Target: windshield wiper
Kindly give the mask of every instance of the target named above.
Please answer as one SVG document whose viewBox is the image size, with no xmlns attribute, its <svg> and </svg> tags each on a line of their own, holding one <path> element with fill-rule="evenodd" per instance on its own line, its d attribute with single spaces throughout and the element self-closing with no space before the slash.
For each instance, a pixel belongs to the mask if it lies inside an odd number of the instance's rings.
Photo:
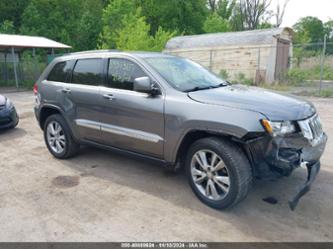
<svg viewBox="0 0 333 249">
<path fill-rule="evenodd" d="M 231 83 L 228 82 L 226 81 L 224 82 L 223 82 L 215 86 L 212 86 L 212 88 L 217 88 L 227 86 Z"/>
<path fill-rule="evenodd" d="M 188 89 L 183 92 L 191 92 L 198 91 L 202 90 L 211 89 L 214 87 L 212 86 L 198 87 L 199 86 L 195 87 L 190 89 Z"/>
</svg>

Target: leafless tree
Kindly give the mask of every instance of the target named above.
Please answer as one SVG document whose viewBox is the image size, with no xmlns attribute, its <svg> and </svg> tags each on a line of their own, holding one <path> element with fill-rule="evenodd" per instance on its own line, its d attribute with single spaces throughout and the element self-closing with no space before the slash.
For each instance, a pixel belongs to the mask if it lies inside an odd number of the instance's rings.
<svg viewBox="0 0 333 249">
<path fill-rule="evenodd" d="M 214 12 L 216 10 L 217 6 L 217 4 L 218 0 L 208 0 L 208 4 L 212 12 Z"/>
<path fill-rule="evenodd" d="M 260 21 L 265 19 L 266 15 L 270 13 L 268 9 L 271 3 L 271 0 L 239 0 L 239 12 L 241 20 L 243 21 L 246 27 L 244 28 L 251 30 L 259 28 L 260 22 Z"/>
<path fill-rule="evenodd" d="M 276 21 L 276 27 L 280 27 L 283 21 L 283 19 L 285 12 L 287 6 L 290 0 L 285 0 L 285 1 L 283 5 L 283 7 L 280 3 L 280 1 L 277 2 L 277 7 L 275 15 Z"/>
</svg>

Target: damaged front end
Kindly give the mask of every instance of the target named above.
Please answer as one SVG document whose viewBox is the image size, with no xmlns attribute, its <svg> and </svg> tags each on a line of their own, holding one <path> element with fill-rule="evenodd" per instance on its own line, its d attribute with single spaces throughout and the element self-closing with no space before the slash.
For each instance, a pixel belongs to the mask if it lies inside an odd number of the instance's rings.
<svg viewBox="0 0 333 249">
<path fill-rule="evenodd" d="M 283 176 L 289 176 L 293 171 L 295 169 L 302 166 L 307 169 L 308 175 L 306 182 L 297 193 L 289 202 L 290 207 L 293 211 L 296 207 L 300 198 L 310 190 L 310 187 L 317 175 L 320 168 L 320 158 L 324 151 L 326 145 L 327 137 L 322 129 L 318 115 L 316 114 L 306 120 L 295 121 L 295 130 L 289 134 L 266 134 L 253 139 L 246 140 L 246 150 L 254 167 L 254 173 L 257 178 L 266 179 L 271 179 Z"/>
</svg>

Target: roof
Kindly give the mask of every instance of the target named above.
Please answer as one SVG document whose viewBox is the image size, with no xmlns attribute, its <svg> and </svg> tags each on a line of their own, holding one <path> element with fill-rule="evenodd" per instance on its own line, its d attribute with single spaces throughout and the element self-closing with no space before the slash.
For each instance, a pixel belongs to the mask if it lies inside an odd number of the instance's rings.
<svg viewBox="0 0 333 249">
<path fill-rule="evenodd" d="M 12 47 L 17 48 L 61 48 L 59 49 L 71 48 L 71 46 L 66 45 L 44 37 L 30 36 L 16 35 L 0 34 L 0 48 L 8 47 L 8 48 Z"/>
<path fill-rule="evenodd" d="M 214 33 L 198 35 L 186 36 L 180 36 L 172 38 L 167 42 L 166 46 L 166 50 L 183 49 L 190 48 L 207 47 L 228 46 L 247 45 L 251 45 L 272 44 L 274 37 L 278 36 L 286 32 L 290 37 L 293 33 L 292 28 L 275 28 L 273 29 L 268 29 L 234 32 Z"/>
<path fill-rule="evenodd" d="M 71 53 L 66 54 L 62 56 L 55 58 L 60 60 L 64 59 L 68 60 L 69 59 L 86 58 L 95 56 L 97 55 L 101 57 L 105 56 L 116 55 L 123 55 L 127 56 L 143 58 L 160 57 L 175 57 L 169 54 L 158 52 L 137 51 L 131 51 L 111 50 L 90 50 L 88 51 L 83 51 Z"/>
</svg>

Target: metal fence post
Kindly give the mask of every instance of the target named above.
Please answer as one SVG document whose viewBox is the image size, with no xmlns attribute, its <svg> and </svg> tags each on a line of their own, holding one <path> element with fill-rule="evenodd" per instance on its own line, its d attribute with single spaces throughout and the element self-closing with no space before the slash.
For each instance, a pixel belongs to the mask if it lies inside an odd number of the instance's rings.
<svg viewBox="0 0 333 249">
<path fill-rule="evenodd" d="M 323 77 L 324 65 L 325 59 L 326 49 L 326 45 L 327 35 L 326 33 L 324 37 L 323 50 L 321 60 L 321 65 L 320 78 L 319 93 L 320 95 L 322 90 Z"/>
<path fill-rule="evenodd" d="M 209 65 L 209 70 L 212 71 L 213 65 L 212 66 L 213 61 L 212 63 L 213 58 L 212 60 L 213 55 L 213 51 L 211 49 L 210 52 Z"/>
<path fill-rule="evenodd" d="M 16 88 L 20 87 L 18 85 L 18 78 L 16 64 L 15 58 L 15 54 L 14 47 L 11 48 L 13 62 L 14 70 L 14 74 L 15 78 Z"/>
<path fill-rule="evenodd" d="M 261 61 L 260 62 L 261 57 L 260 59 L 261 55 L 261 49 L 259 46 L 258 51 L 257 66 L 257 70 L 255 82 L 257 86 L 260 83 L 261 79 L 260 65 Z"/>
</svg>

